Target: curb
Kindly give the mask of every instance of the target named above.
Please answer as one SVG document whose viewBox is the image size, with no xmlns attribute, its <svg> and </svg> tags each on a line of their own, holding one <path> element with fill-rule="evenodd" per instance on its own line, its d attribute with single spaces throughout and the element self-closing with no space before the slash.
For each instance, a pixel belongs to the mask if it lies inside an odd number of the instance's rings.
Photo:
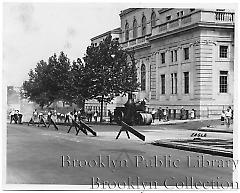
<svg viewBox="0 0 240 193">
<path fill-rule="evenodd" d="M 188 121 L 183 121 L 185 122 L 171 122 L 165 123 L 151 124 L 151 126 L 167 125 L 175 125 L 179 124 L 188 123 Z M 190 122 L 190 121 L 189 120 L 189 122 Z"/>
<path fill-rule="evenodd" d="M 198 128 L 198 131 L 211 132 L 225 133 L 233 133 L 233 130 L 229 131 L 230 130 L 226 130 L 212 129 L 204 129 L 200 128 L 199 130 Z"/>
<path fill-rule="evenodd" d="M 192 119 L 180 121 L 178 120 L 175 122 L 170 122 L 172 121 L 168 122 L 163 122 L 154 124 L 150 124 L 153 126 L 164 125 L 174 125 L 187 123 L 196 122 L 209 121 L 218 120 L 218 118 L 214 118 L 210 119 L 198 119 L 190 120 Z"/>
<path fill-rule="evenodd" d="M 187 145 L 180 143 L 173 142 L 167 141 L 154 141 L 156 142 L 151 142 L 150 144 L 158 146 L 166 147 L 171 148 L 183 150 L 187 151 L 191 151 L 199 153 L 203 153 L 207 154 L 220 156 L 233 158 L 233 152 L 225 151 L 217 149 L 211 149 L 206 147 L 190 145 L 189 144 Z"/>
</svg>

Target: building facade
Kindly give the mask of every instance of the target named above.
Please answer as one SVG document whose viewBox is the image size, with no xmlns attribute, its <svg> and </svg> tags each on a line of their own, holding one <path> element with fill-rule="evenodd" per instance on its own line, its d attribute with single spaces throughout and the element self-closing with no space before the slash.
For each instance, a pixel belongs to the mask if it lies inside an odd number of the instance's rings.
<svg viewBox="0 0 240 193">
<path fill-rule="evenodd" d="M 139 100 L 146 99 L 148 112 L 155 109 L 168 107 L 172 115 L 175 119 L 181 107 L 189 111 L 194 108 L 197 117 L 208 117 L 219 116 L 221 110 L 225 109 L 229 106 L 233 106 L 234 64 L 234 11 L 222 9 L 197 9 L 191 8 L 187 9 L 165 8 L 131 8 L 121 11 L 120 16 L 121 27 L 107 32 L 97 36 L 91 39 L 91 43 L 96 46 L 108 35 L 118 39 L 124 49 L 134 50 L 139 84 L 141 84 L 140 91 L 134 94 L 135 100 Z M 127 98 L 118 97 L 110 104 L 105 104 L 104 109 L 105 115 L 108 109 L 113 110 L 117 106 L 123 106 Z M 86 102 L 86 107 L 95 110 L 100 109 L 100 104 L 94 100 Z"/>
<path fill-rule="evenodd" d="M 201 9 L 151 8 L 131 8 L 122 11 L 120 14 L 121 24 L 121 30 L 120 43 L 124 49 L 131 49 L 135 51 L 136 64 L 138 71 L 138 80 L 141 84 L 141 90 L 136 95 L 136 100 L 147 99 L 147 105 L 150 111 L 154 108 L 156 109 L 160 107 L 164 108 L 168 107 L 175 116 L 183 106 L 186 110 L 195 109 L 197 117 L 208 117 L 220 114 L 221 110 L 233 105 L 233 94 L 234 52 L 234 12 L 230 10 L 223 10 L 217 9 L 213 10 Z"/>
</svg>

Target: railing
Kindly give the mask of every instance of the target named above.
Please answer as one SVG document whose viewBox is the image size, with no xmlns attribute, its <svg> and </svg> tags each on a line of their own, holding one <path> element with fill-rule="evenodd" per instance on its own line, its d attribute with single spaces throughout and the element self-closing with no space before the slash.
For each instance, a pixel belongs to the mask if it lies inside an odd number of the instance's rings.
<svg viewBox="0 0 240 193">
<path fill-rule="evenodd" d="M 223 12 L 215 12 L 215 19 L 216 21 L 225 22 L 233 22 L 234 20 L 234 14 L 233 13 Z"/>
<path fill-rule="evenodd" d="M 172 31 L 178 28 L 184 27 L 192 24 L 200 22 L 203 23 L 222 23 L 228 23 L 233 24 L 234 22 L 234 13 L 221 11 L 220 11 L 198 10 L 200 11 L 193 12 L 192 14 L 186 15 L 181 18 L 180 18 L 157 25 L 153 27 L 151 32 L 151 36 L 162 34 L 167 32 Z M 122 43 L 122 47 L 124 47 L 133 46 L 137 44 L 141 44 L 147 42 L 148 39 L 147 39 L 145 35 L 144 37 L 140 37 L 136 39 L 134 39 L 124 43 Z"/>
<path fill-rule="evenodd" d="M 233 23 L 234 21 L 234 13 L 226 12 L 206 11 L 203 10 L 187 15 L 175 20 L 169 21 L 165 23 L 158 25 L 153 28 L 152 29 L 152 36 L 167 32 L 175 29 L 195 23 L 200 22 L 206 22 L 225 23 Z"/>
<path fill-rule="evenodd" d="M 128 42 L 121 43 L 121 46 L 124 48 L 131 46 L 142 44 L 149 42 L 147 40 L 148 35 L 145 36 L 141 37 L 139 37 L 139 38 L 127 41 Z"/>
</svg>

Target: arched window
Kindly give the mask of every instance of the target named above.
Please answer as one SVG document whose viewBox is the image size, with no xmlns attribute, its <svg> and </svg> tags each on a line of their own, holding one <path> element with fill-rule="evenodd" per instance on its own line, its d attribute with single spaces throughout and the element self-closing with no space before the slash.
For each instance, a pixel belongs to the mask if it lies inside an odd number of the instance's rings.
<svg viewBox="0 0 240 193">
<path fill-rule="evenodd" d="M 133 24 L 133 38 L 137 38 L 137 23 L 136 19 L 134 19 Z"/>
<path fill-rule="evenodd" d="M 144 91 L 146 90 L 146 68 L 144 64 L 142 64 L 141 67 L 141 90 Z"/>
<path fill-rule="evenodd" d="M 126 21 L 125 30 L 125 41 L 128 41 L 129 39 L 129 26 L 127 22 Z"/>
<path fill-rule="evenodd" d="M 146 34 L 146 18 L 143 14 L 142 21 L 142 36 L 145 36 Z"/>
<path fill-rule="evenodd" d="M 154 11 L 153 10 L 151 17 L 151 27 L 155 27 L 156 25 L 156 15 Z"/>
</svg>

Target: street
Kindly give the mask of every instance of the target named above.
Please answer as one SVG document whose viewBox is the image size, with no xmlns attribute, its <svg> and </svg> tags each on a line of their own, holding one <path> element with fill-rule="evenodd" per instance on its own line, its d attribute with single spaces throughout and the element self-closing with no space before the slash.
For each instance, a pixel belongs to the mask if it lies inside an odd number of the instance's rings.
<svg viewBox="0 0 240 193">
<path fill-rule="evenodd" d="M 148 137 L 145 143 L 130 134 L 131 139 L 127 139 L 127 134 L 123 131 L 118 140 L 115 139 L 121 126 L 113 125 L 93 125 L 90 127 L 97 132 L 98 136 L 86 135 L 80 132 L 76 137 L 74 128 L 67 134 L 68 126 L 60 126 L 57 132 L 52 125 L 48 128 L 43 127 L 9 124 L 7 124 L 7 184 L 57 184 L 80 185 L 89 185 L 89 189 L 103 189 L 113 188 L 113 185 L 107 187 L 107 184 L 121 183 L 144 184 L 150 184 L 154 181 L 159 186 L 163 186 L 166 188 L 173 186 L 191 185 L 192 181 L 202 183 L 214 182 L 232 182 L 232 173 L 234 168 L 230 158 L 197 153 L 170 148 L 155 146 L 148 143 L 153 139 L 148 136 L 154 136 L 154 139 L 161 139 L 161 136 L 167 136 L 166 131 L 171 134 L 171 129 L 175 133 L 177 125 L 171 126 L 143 126 L 133 127 Z M 192 132 L 185 129 L 180 125 L 179 133 Z"/>
</svg>

